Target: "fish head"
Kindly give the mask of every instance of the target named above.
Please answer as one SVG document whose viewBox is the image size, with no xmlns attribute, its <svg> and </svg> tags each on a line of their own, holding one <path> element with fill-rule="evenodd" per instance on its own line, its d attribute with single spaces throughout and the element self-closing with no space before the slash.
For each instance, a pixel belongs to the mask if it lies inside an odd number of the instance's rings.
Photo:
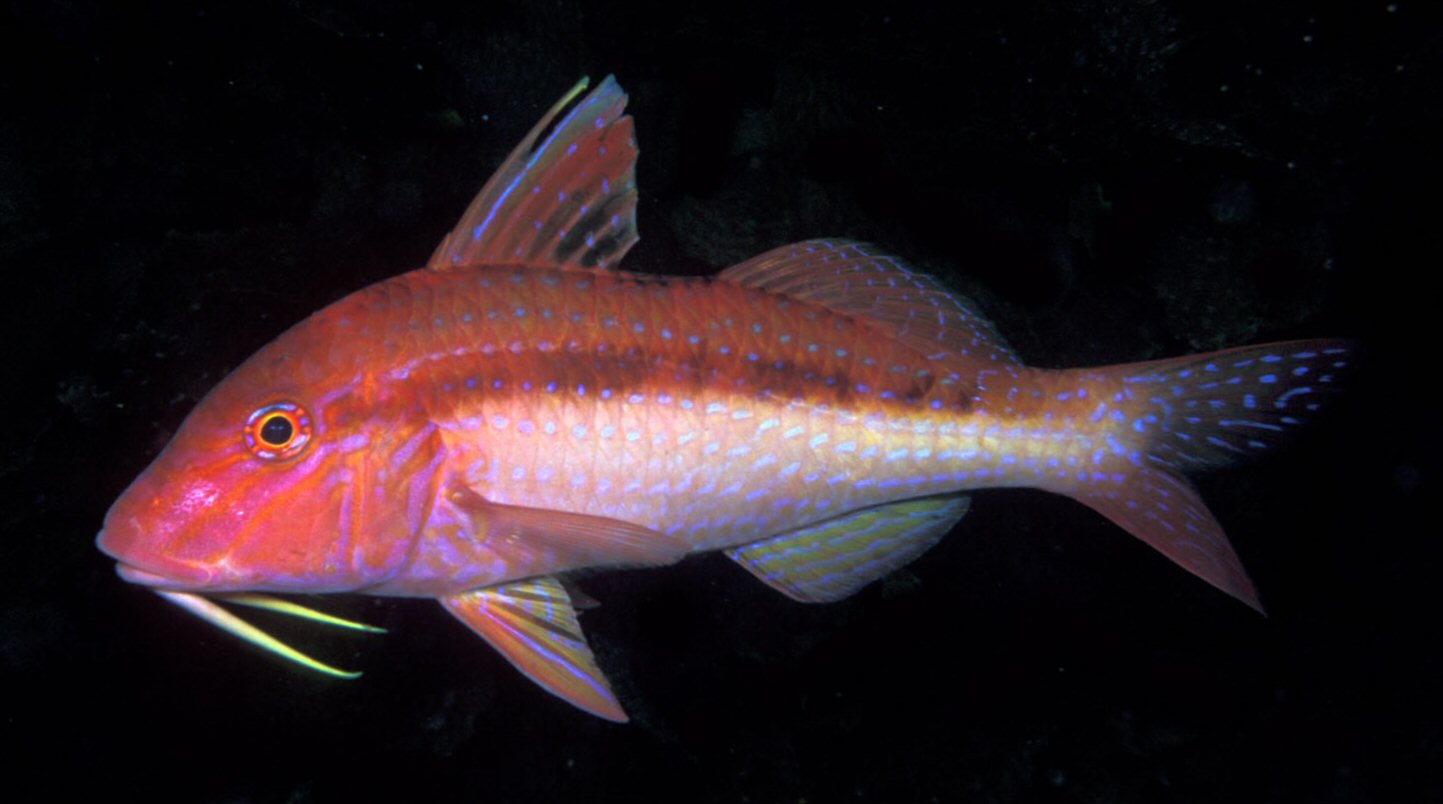
<svg viewBox="0 0 1443 804">
<path fill-rule="evenodd" d="M 413 509 L 378 498 L 392 490 L 376 488 L 376 461 L 392 458 L 376 446 L 410 445 L 421 468 L 403 479 L 395 494 L 424 501 L 431 480 L 428 443 L 420 443 L 404 421 L 380 422 L 369 395 L 370 383 L 349 365 L 335 366 L 339 349 L 315 349 L 315 328 L 302 326 L 263 349 L 225 379 L 191 412 L 162 453 L 128 487 L 108 511 L 96 544 L 117 561 L 117 572 L 126 580 L 161 590 L 207 593 L 248 591 L 309 592 L 349 591 L 382 581 L 402 564 L 417 527 Z"/>
</svg>

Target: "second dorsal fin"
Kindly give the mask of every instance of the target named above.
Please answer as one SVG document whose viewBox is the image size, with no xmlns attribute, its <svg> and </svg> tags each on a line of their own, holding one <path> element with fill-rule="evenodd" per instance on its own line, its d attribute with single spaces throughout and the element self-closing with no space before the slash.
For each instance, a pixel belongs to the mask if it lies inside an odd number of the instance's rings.
<svg viewBox="0 0 1443 804">
<path fill-rule="evenodd" d="M 600 267 L 613 266 L 636 241 L 634 168 L 638 152 L 630 117 L 622 116 L 628 98 L 610 75 L 573 107 L 572 103 L 589 84 L 585 77 L 554 105 L 521 142 L 474 199 L 455 228 L 443 239 L 427 264 L 434 270 L 503 262 Z"/>
<path fill-rule="evenodd" d="M 968 383 L 987 371 L 1015 372 L 1022 364 L 989 322 L 976 312 L 974 304 L 896 258 L 879 253 L 867 244 L 844 240 L 812 240 L 779 247 L 723 271 L 719 278 L 752 287 L 809 301 L 848 315 L 860 317 L 924 355 L 943 362 Z"/>
</svg>

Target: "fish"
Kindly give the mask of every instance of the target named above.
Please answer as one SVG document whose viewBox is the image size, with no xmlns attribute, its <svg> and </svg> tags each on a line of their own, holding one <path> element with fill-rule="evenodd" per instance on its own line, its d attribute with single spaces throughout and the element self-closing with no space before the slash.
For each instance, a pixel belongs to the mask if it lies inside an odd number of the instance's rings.
<svg viewBox="0 0 1443 804">
<path fill-rule="evenodd" d="M 1105 517 L 1193 575 L 1261 613 L 1260 597 L 1219 524 L 1185 476 L 1250 459 L 1289 439 L 1322 409 L 1357 350 L 1349 340 L 1324 338 L 1264 344 L 1140 363 L 1065 369 L 1027 367 L 974 303 L 881 248 L 842 238 L 786 244 L 706 278 L 627 272 L 617 266 L 637 240 L 636 138 L 624 91 L 610 75 L 593 89 L 585 78 L 553 105 L 493 175 L 424 266 L 353 292 L 292 327 L 238 366 L 199 402 L 163 450 L 109 508 L 96 541 L 121 576 L 245 640 L 319 673 L 355 678 L 268 635 L 228 607 L 258 607 L 337 627 L 380 631 L 276 596 L 344 594 L 432 598 L 544 690 L 591 714 L 621 723 L 628 718 L 579 626 L 577 573 L 670 565 L 692 554 L 719 550 L 761 582 L 800 602 L 835 602 L 910 563 L 954 529 L 979 489 L 1014 487 L 1066 495 Z"/>
</svg>

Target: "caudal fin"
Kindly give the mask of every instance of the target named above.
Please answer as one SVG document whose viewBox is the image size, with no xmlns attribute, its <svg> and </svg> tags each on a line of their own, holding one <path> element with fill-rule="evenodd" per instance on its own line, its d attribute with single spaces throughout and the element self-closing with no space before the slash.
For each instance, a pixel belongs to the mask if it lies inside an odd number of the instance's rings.
<svg viewBox="0 0 1443 804">
<path fill-rule="evenodd" d="M 1199 577 L 1261 612 L 1257 593 L 1222 530 L 1182 472 L 1223 466 L 1262 452 L 1282 442 L 1312 417 L 1337 388 L 1337 376 L 1348 367 L 1355 347 L 1346 341 L 1308 340 L 1237 348 L 1211 353 L 1085 371 L 1089 378 L 1112 390 L 1111 420 L 1117 424 L 1110 459 L 1127 464 L 1122 472 L 1108 475 L 1121 481 L 1072 491 L 1074 496 Z"/>
</svg>

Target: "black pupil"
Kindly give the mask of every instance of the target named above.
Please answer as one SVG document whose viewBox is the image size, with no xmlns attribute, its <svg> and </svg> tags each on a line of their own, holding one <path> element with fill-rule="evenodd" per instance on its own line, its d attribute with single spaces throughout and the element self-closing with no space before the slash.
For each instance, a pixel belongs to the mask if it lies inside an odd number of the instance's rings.
<svg viewBox="0 0 1443 804">
<path fill-rule="evenodd" d="M 293 426 L 287 418 L 278 414 L 269 418 L 263 425 L 260 432 L 261 439 L 271 446 L 283 446 L 291 440 L 294 430 Z"/>
</svg>

